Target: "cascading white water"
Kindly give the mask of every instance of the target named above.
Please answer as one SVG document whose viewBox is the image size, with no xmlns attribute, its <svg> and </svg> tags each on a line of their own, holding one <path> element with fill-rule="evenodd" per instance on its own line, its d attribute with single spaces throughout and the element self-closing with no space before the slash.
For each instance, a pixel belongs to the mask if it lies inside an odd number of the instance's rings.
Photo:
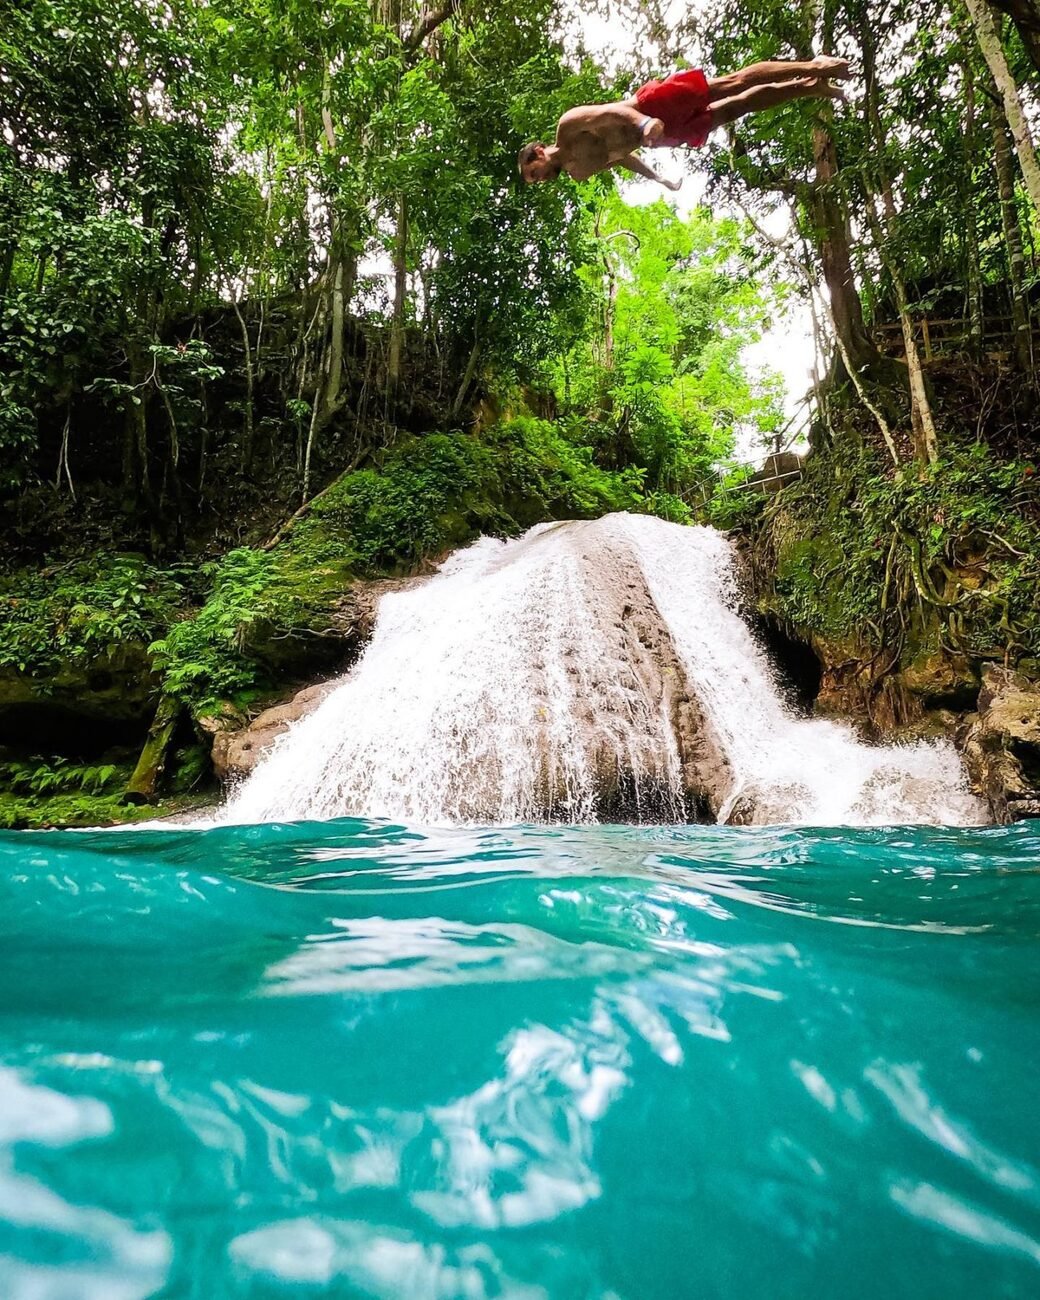
<svg viewBox="0 0 1040 1300">
<path fill-rule="evenodd" d="M 780 694 L 769 661 L 735 610 L 735 556 L 729 543 L 713 529 L 680 529 L 657 520 L 626 515 L 618 522 L 637 551 L 652 599 L 669 627 L 690 682 L 714 726 L 736 778 L 718 817 L 725 822 L 739 804 L 743 820 L 758 824 L 873 825 L 903 823 L 974 824 L 988 820 L 980 801 L 970 795 L 960 757 L 948 742 L 918 742 L 910 745 L 870 746 L 858 740 L 850 726 L 830 721 L 793 716 Z"/>
<path fill-rule="evenodd" d="M 967 789 L 959 758 L 948 743 L 879 747 L 865 746 L 845 725 L 793 716 L 783 701 L 766 658 L 735 609 L 733 551 L 717 531 L 624 514 L 591 521 L 538 526 L 514 542 L 484 539 L 453 556 L 432 579 L 382 597 L 373 639 L 359 663 L 312 713 L 287 731 L 229 802 L 223 817 L 238 823 L 358 815 L 429 823 L 459 821 L 588 820 L 623 803 L 631 815 L 682 821 L 688 802 L 690 737 L 681 733 L 691 717 L 715 756 L 712 804 L 719 820 L 816 824 L 977 823 L 985 813 Z"/>
</svg>

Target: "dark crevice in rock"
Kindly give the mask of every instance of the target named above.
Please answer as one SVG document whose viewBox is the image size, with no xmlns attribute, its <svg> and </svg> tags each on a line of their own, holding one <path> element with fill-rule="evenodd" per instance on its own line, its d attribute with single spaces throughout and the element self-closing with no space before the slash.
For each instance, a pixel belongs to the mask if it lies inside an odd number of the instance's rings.
<svg viewBox="0 0 1040 1300">
<path fill-rule="evenodd" d="M 90 711 L 80 712 L 61 704 L 42 701 L 7 704 L 0 711 L 0 743 L 16 754 L 26 757 L 43 754 L 87 761 L 99 758 L 115 749 L 127 748 L 132 751 L 142 745 L 147 729 L 147 721 L 108 716 Z"/>
<path fill-rule="evenodd" d="M 803 713 L 810 713 L 820 691 L 824 669 L 812 647 L 804 641 L 792 636 L 778 620 L 766 614 L 748 614 L 748 619 L 759 642 L 764 648 L 775 671 L 777 680 L 790 705 Z"/>
<path fill-rule="evenodd" d="M 1009 751 L 1018 762 L 1024 779 L 1029 785 L 1040 789 L 1040 744 L 1035 744 L 1013 738 L 1008 745 Z"/>
<path fill-rule="evenodd" d="M 637 782 L 630 771 L 619 773 L 616 784 L 597 801 L 596 818 L 602 822 L 621 824 L 669 824 L 679 821 L 702 824 L 714 824 L 717 819 L 706 793 L 689 790 L 683 794 L 682 807 L 677 807 L 676 792 L 660 780 Z M 568 821 L 567 809 L 561 807 L 550 820 Z"/>
</svg>

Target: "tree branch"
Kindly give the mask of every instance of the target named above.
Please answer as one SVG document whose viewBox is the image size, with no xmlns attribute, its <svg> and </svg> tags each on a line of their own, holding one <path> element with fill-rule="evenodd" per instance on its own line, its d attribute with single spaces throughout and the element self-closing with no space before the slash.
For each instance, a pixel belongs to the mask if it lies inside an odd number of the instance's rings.
<svg viewBox="0 0 1040 1300">
<path fill-rule="evenodd" d="M 413 52 L 418 49 L 428 36 L 456 13 L 459 7 L 460 0 L 448 0 L 438 8 L 427 11 L 418 20 L 406 38 L 404 43 L 406 49 Z"/>
<path fill-rule="evenodd" d="M 808 190 L 812 189 L 812 183 L 781 173 L 778 169 L 753 161 L 745 140 L 732 129 L 729 133 L 730 143 L 730 161 L 732 170 L 748 188 L 762 192 L 779 192 L 795 198 L 803 199 Z"/>
</svg>

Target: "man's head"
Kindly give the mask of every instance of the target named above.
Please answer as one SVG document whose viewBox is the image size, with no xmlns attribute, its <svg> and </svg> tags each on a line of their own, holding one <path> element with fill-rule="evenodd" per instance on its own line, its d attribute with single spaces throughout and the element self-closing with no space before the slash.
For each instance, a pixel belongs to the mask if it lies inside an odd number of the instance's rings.
<svg viewBox="0 0 1040 1300">
<path fill-rule="evenodd" d="M 518 155 L 518 165 L 521 176 L 528 184 L 556 179 L 562 171 L 561 165 L 548 157 L 546 146 L 539 142 L 526 144 Z"/>
</svg>

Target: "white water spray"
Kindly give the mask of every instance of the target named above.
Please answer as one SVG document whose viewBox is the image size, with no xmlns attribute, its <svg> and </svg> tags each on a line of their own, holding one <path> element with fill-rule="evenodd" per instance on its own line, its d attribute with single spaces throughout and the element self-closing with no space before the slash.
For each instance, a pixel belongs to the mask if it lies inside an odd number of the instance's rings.
<svg viewBox="0 0 1040 1300">
<path fill-rule="evenodd" d="M 233 797 L 223 816 L 232 823 L 360 815 L 434 823 L 464 821 L 591 820 L 614 811 L 655 820 L 684 820 L 694 770 L 718 820 L 839 825 L 914 822 L 970 824 L 985 820 L 983 808 L 968 792 L 959 758 L 949 744 L 867 747 L 844 724 L 794 717 L 782 700 L 766 657 L 735 610 L 733 548 L 714 530 L 670 524 L 648 516 L 614 515 L 595 521 L 539 526 L 512 543 L 485 539 L 452 556 L 433 579 L 383 597 L 372 641 L 359 663 L 311 714 L 288 730 Z"/>
</svg>

